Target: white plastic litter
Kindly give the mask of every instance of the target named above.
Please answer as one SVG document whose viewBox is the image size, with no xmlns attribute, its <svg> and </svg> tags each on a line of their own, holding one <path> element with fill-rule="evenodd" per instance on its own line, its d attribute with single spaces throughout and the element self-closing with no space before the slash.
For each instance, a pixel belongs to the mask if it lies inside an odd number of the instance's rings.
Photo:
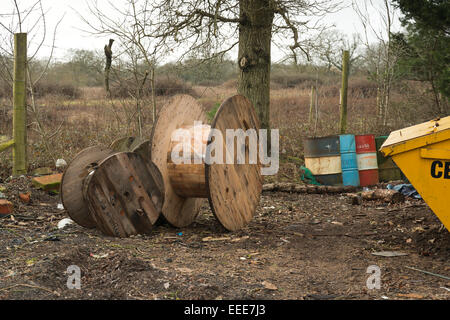
<svg viewBox="0 0 450 320">
<path fill-rule="evenodd" d="M 58 223 L 58 229 L 62 229 L 66 227 L 68 225 L 72 224 L 73 222 L 74 221 L 69 218 L 65 218 L 61 220 Z"/>
<path fill-rule="evenodd" d="M 67 166 L 67 162 L 63 159 L 57 159 L 55 164 L 56 166 L 56 168 L 62 168 Z"/>
<path fill-rule="evenodd" d="M 62 210 L 64 210 L 64 207 L 62 203 L 58 203 L 57 205 L 57 209 Z"/>
</svg>

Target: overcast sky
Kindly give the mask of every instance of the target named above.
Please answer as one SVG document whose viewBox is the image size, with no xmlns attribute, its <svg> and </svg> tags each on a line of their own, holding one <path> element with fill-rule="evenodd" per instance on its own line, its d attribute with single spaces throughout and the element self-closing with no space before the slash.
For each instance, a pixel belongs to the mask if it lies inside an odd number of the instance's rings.
<svg viewBox="0 0 450 320">
<path fill-rule="evenodd" d="M 82 14 L 89 21 L 89 11 L 86 4 L 86 0 L 42 0 L 43 6 L 46 12 L 46 20 L 48 33 L 52 31 L 59 20 L 64 16 L 58 28 L 55 45 L 56 47 L 54 54 L 57 60 L 64 60 L 68 52 L 71 48 L 95 50 L 102 49 L 107 42 L 108 36 L 102 37 L 94 36 L 83 32 L 79 29 L 89 29 L 76 13 Z M 346 4 L 350 6 L 336 13 L 327 15 L 324 21 L 326 24 L 333 25 L 343 33 L 349 36 L 355 33 L 362 33 L 362 27 L 358 16 L 351 6 L 351 0 L 343 0 Z M 11 18 L 4 14 L 10 14 L 13 10 L 13 0 L 0 0 L 1 4 L 0 9 L 0 21 L 4 24 L 9 24 Z M 48 56 L 50 52 L 52 34 L 47 36 L 48 40 L 39 52 L 40 57 Z M 26 8 L 32 6 L 37 0 L 18 0 L 20 8 Z M 375 10 L 371 9 L 370 15 L 374 25 L 380 27 L 381 23 Z M 275 47 L 273 47 L 272 60 L 276 61 L 281 59 L 283 54 Z M 107 0 L 97 0 L 101 8 L 108 7 Z M 39 38 L 29 39 L 32 43 L 29 52 L 33 50 L 33 46 L 38 42 Z M 372 0 L 375 5 L 382 5 L 383 0 Z M 397 31 L 401 25 L 396 21 L 394 27 Z M 5 35 L 5 30 L 0 26 L 0 34 Z M 375 37 L 369 33 L 369 40 L 374 41 Z M 119 5 L 119 0 L 112 1 L 115 5 Z M 371 0 L 356 0 L 360 3 Z"/>
</svg>

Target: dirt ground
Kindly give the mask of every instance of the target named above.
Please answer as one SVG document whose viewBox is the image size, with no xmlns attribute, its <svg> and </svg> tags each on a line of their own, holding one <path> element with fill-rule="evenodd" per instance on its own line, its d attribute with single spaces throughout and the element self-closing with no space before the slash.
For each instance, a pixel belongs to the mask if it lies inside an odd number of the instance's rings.
<svg viewBox="0 0 450 320">
<path fill-rule="evenodd" d="M 28 178 L 2 183 L 7 189 L 6 194 L 15 204 L 14 216 L 0 219 L 0 299 L 450 299 L 450 281 L 407 268 L 411 267 L 447 276 L 450 276 L 450 234 L 423 201 L 409 199 L 403 203 L 394 205 L 373 201 L 351 206 L 343 195 L 272 193 L 264 192 L 254 219 L 246 228 L 232 233 L 225 231 L 213 216 L 206 201 L 195 223 L 186 228 L 176 229 L 164 224 L 156 227 L 151 234 L 123 239 L 107 237 L 96 230 L 86 229 L 74 224 L 59 230 L 56 225 L 67 213 L 57 208 L 60 196 L 33 189 Z M 75 265 L 81 269 L 81 289 L 67 289 L 67 267 Z M 366 283 L 371 274 L 367 273 L 367 267 L 377 265 L 381 271 L 381 289 L 368 289 Z M 18 200 L 19 190 L 32 190 L 31 202 L 25 205 Z M 371 253 L 381 251 L 404 252 L 406 256 L 388 257 L 376 256 Z"/>
</svg>

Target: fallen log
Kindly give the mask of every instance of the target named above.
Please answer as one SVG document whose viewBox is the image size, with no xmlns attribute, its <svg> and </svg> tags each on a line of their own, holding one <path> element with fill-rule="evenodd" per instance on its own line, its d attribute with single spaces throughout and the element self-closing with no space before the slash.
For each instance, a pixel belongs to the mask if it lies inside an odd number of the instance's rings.
<svg viewBox="0 0 450 320">
<path fill-rule="evenodd" d="M 318 194 L 341 193 L 355 192 L 359 190 L 359 187 L 347 186 L 324 186 L 308 185 L 292 183 L 280 182 L 278 183 L 271 183 L 263 185 L 263 192 L 277 192 L 275 191 L 284 192 L 301 193 Z"/>
<path fill-rule="evenodd" d="M 398 203 L 403 202 L 405 198 L 403 194 L 397 191 L 388 189 L 376 189 L 374 190 L 361 192 L 361 198 L 364 200 L 382 200 L 387 203 Z"/>
</svg>

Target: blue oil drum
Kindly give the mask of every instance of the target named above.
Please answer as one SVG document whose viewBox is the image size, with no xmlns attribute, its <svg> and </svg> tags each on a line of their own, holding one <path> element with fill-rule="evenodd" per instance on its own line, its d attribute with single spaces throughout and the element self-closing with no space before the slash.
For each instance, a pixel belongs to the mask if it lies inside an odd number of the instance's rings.
<svg viewBox="0 0 450 320">
<path fill-rule="evenodd" d="M 356 149 L 355 136 L 350 134 L 339 135 L 341 162 L 342 174 L 343 186 L 360 186 L 358 167 L 356 153 Z"/>
</svg>

